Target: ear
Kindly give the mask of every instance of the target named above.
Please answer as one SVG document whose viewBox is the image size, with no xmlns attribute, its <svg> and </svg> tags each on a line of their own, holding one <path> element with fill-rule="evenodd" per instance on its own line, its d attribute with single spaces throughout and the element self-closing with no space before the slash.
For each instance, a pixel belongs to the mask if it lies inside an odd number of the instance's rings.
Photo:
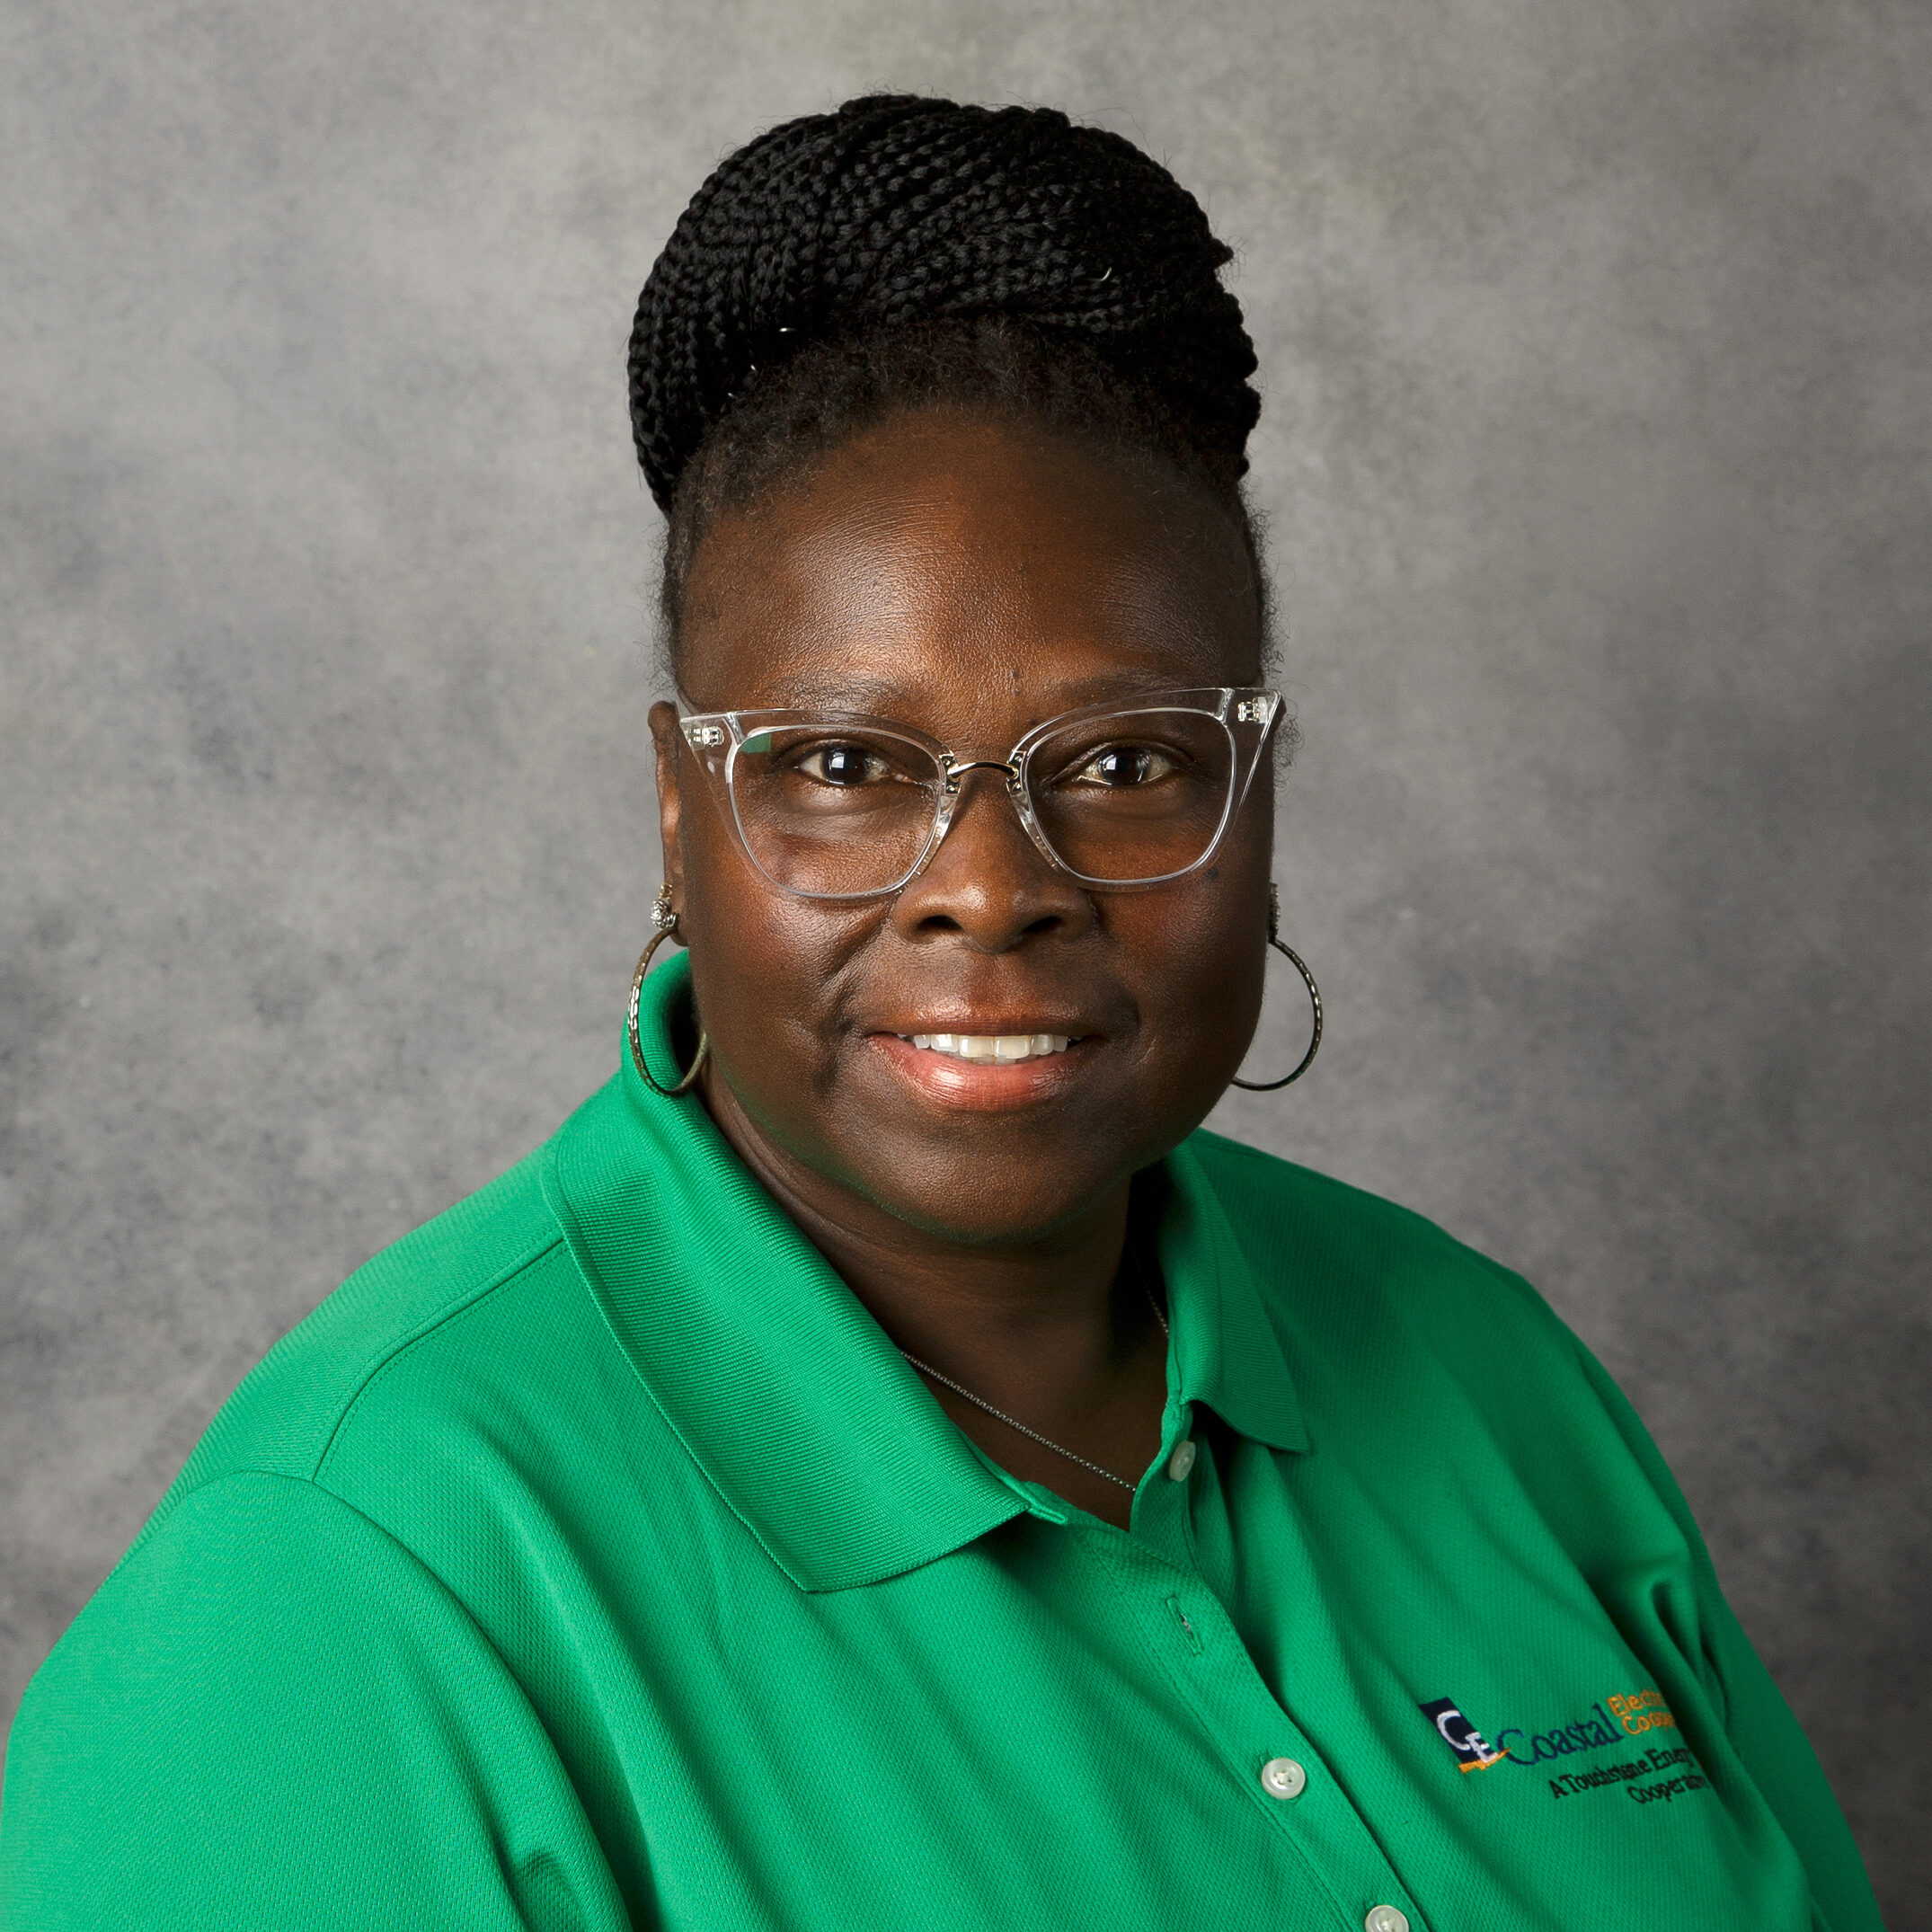
<svg viewBox="0 0 1932 1932">
<path fill-rule="evenodd" d="M 656 750 L 656 775 L 664 882 L 670 890 L 674 902 L 681 904 L 685 894 L 679 831 L 682 802 L 679 783 L 682 731 L 675 705 L 660 699 L 650 708 L 649 722 Z"/>
</svg>

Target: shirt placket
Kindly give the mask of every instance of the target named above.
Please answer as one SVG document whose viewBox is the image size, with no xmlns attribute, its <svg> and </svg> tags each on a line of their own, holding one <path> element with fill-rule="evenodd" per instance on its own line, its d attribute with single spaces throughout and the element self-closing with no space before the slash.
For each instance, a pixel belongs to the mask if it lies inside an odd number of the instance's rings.
<svg viewBox="0 0 1932 1932">
<path fill-rule="evenodd" d="M 1314 1741 L 1270 1692 L 1220 1601 L 1201 1576 L 1193 1554 L 1190 1507 L 1196 1484 L 1210 1480 L 1207 1445 L 1195 1438 L 1192 1405 L 1180 1404 L 1167 1415 L 1162 1458 L 1136 1494 L 1131 1537 L 1091 1521 L 1079 1530 L 1087 1546 L 1112 1574 L 1157 1664 L 1212 1741 L 1231 1777 L 1230 1797 L 1257 1805 L 1330 1905 L 1335 1927 L 1369 1932 L 1427 1932 L 1428 1923 Z"/>
</svg>

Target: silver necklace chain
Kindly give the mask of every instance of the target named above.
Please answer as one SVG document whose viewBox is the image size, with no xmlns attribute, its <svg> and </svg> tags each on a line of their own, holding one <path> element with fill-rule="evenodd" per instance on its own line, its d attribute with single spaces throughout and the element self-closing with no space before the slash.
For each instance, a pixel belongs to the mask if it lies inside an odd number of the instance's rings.
<svg viewBox="0 0 1932 1932">
<path fill-rule="evenodd" d="M 1138 1485 L 1041 1434 L 902 1348 L 901 1356 L 920 1373 L 943 1385 L 976 1407 L 1041 1446 L 1132 1493 Z M 1148 1288 L 1146 1296 L 1165 1338 L 1171 1338 L 1170 1324 Z"/>
</svg>

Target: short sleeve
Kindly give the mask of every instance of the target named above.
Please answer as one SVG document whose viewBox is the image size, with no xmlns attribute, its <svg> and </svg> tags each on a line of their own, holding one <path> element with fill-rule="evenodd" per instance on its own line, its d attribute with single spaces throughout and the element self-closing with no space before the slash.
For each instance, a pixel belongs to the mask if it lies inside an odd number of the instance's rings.
<svg viewBox="0 0 1932 1932">
<path fill-rule="evenodd" d="M 630 1921 L 573 1788 L 527 1698 L 462 1605 L 407 1550 L 341 1500 L 300 1479 L 241 1473 L 188 1493 L 141 1540 L 84 1610 L 31 1686 L 13 1730 L 0 1826 L 0 1932 L 74 1932 L 138 1925 L 156 1932 L 380 1932 L 380 1928 L 617 1932 Z"/>
<path fill-rule="evenodd" d="M 1658 1495 L 1675 1518 L 1689 1546 L 1708 1666 L 1715 1674 L 1730 1742 L 1804 1866 L 1817 1915 L 1826 1932 L 1883 1932 L 1878 1909 L 1858 1850 L 1813 1750 L 1726 1600 L 1687 1502 L 1648 1431 L 1606 1369 L 1578 1343 L 1584 1369 Z"/>
</svg>

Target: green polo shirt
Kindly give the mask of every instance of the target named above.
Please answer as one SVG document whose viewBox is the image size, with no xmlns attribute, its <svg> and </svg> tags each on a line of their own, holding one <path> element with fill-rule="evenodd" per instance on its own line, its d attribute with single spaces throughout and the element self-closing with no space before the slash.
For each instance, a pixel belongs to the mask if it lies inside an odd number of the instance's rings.
<svg viewBox="0 0 1932 1932">
<path fill-rule="evenodd" d="M 953 1427 L 869 1315 L 723 1144 L 698 1102 L 660 1099 L 626 1067 L 535 1156 L 372 1261 L 272 1351 L 227 1404 L 142 1536 L 34 1679 L 14 1732 L 0 1834 L 0 1926 L 13 1932 L 83 1928 L 675 1928 L 710 1932 L 1067 1928 L 1186 1932 L 1864 1932 L 1880 1922 L 1856 1851 L 1812 1752 L 1722 1598 L 1694 1524 L 1652 1443 L 1608 1378 L 1529 1288 L 1413 1214 L 1206 1132 L 1172 1155 L 1159 1249 L 1173 1323 L 1162 1454 L 1139 1483 L 1130 1535 L 997 1468 Z M 668 1066 L 666 1012 L 687 979 L 679 963 L 650 980 L 643 1024 L 653 1063 Z"/>
</svg>

